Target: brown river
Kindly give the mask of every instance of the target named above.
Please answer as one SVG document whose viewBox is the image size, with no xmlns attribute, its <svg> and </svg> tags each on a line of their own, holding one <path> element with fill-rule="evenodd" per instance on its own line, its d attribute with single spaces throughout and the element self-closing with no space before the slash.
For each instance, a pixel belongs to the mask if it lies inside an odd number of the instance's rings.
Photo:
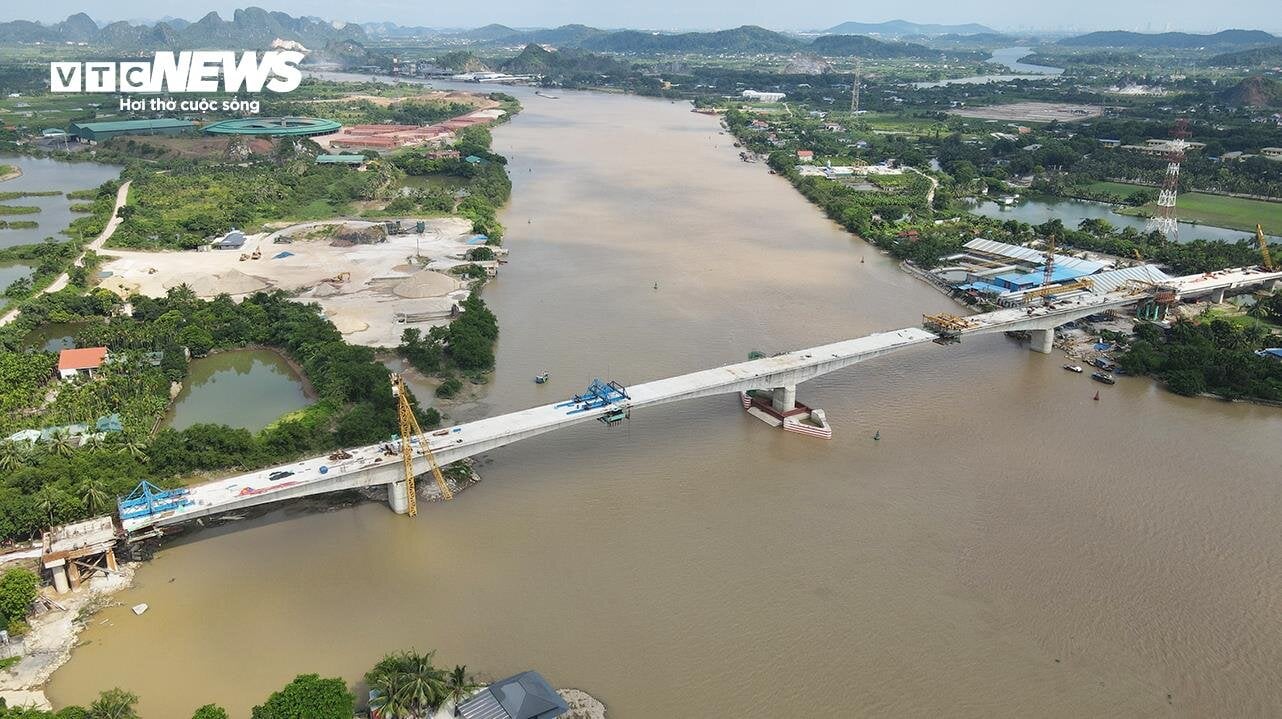
<svg viewBox="0 0 1282 719">
<path fill-rule="evenodd" d="M 321 513 L 288 510 L 191 534 L 165 546 L 113 608 L 95 618 L 49 692 L 56 704 L 87 701 L 101 689 L 117 685 L 139 693 L 148 719 L 181 719 L 205 702 L 219 702 L 239 718 L 299 672 L 341 676 L 353 683 L 387 651 L 417 646 L 493 679 L 529 668 L 603 699 L 613 717 L 1237 717 L 1282 715 L 1282 490 L 1277 462 L 1282 410 L 1173 396 L 1141 378 L 1104 387 L 1000 336 L 910 350 L 805 383 L 797 397 L 827 411 L 836 436 L 829 442 L 776 431 L 744 414 L 735 395 L 645 409 L 613 429 L 592 423 L 517 444 L 482 458 L 483 481 L 446 505 L 425 505 L 413 520 L 373 503 Z M 497 372 L 484 403 L 455 414 L 464 420 L 565 398 L 598 377 L 632 383 L 743 360 L 752 349 L 772 353 L 907 326 L 952 303 L 837 227 L 762 165 L 743 164 L 715 120 L 668 101 L 564 92 L 554 100 L 519 91 L 525 110 L 495 131 L 496 149 L 509 158 L 515 193 L 504 215 L 512 261 L 484 291 L 502 326 Z M 140 601 L 151 606 L 140 618 L 125 608 Z M 543 369 L 553 377 L 546 386 L 530 380 Z"/>
</svg>

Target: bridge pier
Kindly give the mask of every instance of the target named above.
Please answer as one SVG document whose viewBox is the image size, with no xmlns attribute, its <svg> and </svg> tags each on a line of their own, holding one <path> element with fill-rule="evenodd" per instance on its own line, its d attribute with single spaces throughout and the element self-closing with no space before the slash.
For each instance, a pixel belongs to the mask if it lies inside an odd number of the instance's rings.
<svg viewBox="0 0 1282 719">
<path fill-rule="evenodd" d="M 1054 328 L 1040 330 L 1030 330 L 1031 341 L 1030 350 L 1046 354 L 1050 354 L 1053 350 Z"/>
<path fill-rule="evenodd" d="M 795 408 L 796 404 L 796 385 L 777 387 L 772 390 L 772 407 L 776 412 L 785 413 Z"/>
<path fill-rule="evenodd" d="M 1220 288 L 1220 289 L 1213 291 L 1211 295 L 1211 302 L 1214 304 L 1219 304 L 1223 302 L 1225 297 L 1225 288 Z"/>
<path fill-rule="evenodd" d="M 388 484 L 388 501 L 389 505 L 394 512 L 398 514 L 408 514 L 408 492 L 404 479 Z"/>
</svg>

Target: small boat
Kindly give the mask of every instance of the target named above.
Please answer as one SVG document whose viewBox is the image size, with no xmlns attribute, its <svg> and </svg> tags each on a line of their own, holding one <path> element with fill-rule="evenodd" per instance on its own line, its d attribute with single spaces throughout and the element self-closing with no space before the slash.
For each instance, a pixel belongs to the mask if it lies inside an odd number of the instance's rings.
<svg viewBox="0 0 1282 719">
<path fill-rule="evenodd" d="M 134 613 L 139 616 L 146 612 L 149 608 L 149 605 L 145 603 L 141 603 L 136 605 L 131 608 Z"/>
<path fill-rule="evenodd" d="M 608 425 L 612 425 L 616 423 L 620 422 L 628 417 L 627 409 L 621 408 L 615 408 L 597 418 L 602 422 Z"/>
<path fill-rule="evenodd" d="M 1083 368 L 1078 365 L 1065 364 L 1062 368 L 1068 371 L 1080 374 L 1083 373 Z"/>
<path fill-rule="evenodd" d="M 1099 401 L 1100 399 L 1100 394 L 1098 390 L 1097 390 L 1093 398 L 1094 401 Z"/>
<path fill-rule="evenodd" d="M 1111 374 L 1103 372 L 1093 372 L 1091 378 L 1102 383 L 1110 385 L 1115 384 L 1115 379 Z"/>
<path fill-rule="evenodd" d="M 543 384 L 549 381 L 549 373 L 543 372 L 542 374 L 536 375 L 534 379 L 535 383 L 539 384 Z"/>
<path fill-rule="evenodd" d="M 880 433 L 878 429 L 874 434 L 873 438 L 876 442 L 880 440 Z"/>
</svg>

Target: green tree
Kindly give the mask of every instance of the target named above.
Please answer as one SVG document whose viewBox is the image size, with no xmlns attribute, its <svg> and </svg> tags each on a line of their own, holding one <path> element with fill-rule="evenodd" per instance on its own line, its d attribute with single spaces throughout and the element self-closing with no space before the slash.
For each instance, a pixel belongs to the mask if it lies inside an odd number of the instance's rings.
<svg viewBox="0 0 1282 719">
<path fill-rule="evenodd" d="M 344 682 L 337 678 L 322 678 L 315 674 L 306 674 L 298 676 L 282 689 L 272 694 L 265 703 L 252 709 L 251 719 L 352 719 L 355 709 L 355 697 L 347 688 Z"/>
<path fill-rule="evenodd" d="M 39 585 L 39 577 L 34 573 L 26 569 L 15 567 L 7 570 L 0 577 L 0 615 L 6 623 L 11 621 L 25 619 L 36 596 Z"/>
<path fill-rule="evenodd" d="M 80 484 L 81 499 L 87 511 L 92 515 L 100 515 L 110 510 L 112 506 L 112 499 L 104 477 L 100 476 L 93 476 L 85 479 Z"/>
<path fill-rule="evenodd" d="M 421 653 L 413 651 L 405 651 L 386 656 L 364 677 L 372 690 L 376 690 L 378 695 L 371 703 L 371 707 L 376 709 L 388 719 L 417 719 L 434 713 L 448 698 L 445 673 L 431 664 L 435 652 Z"/>
<path fill-rule="evenodd" d="M 448 674 L 446 678 L 446 696 L 456 707 L 469 697 L 480 686 L 467 673 L 465 665 L 456 665 Z"/>
<path fill-rule="evenodd" d="M 96 700 L 90 704 L 88 712 L 89 719 L 140 719 L 134 707 L 138 700 L 136 695 L 118 688 L 114 688 L 102 692 Z"/>
<path fill-rule="evenodd" d="M 228 713 L 222 708 L 214 704 L 207 704 L 197 709 L 191 719 L 228 719 Z"/>
</svg>

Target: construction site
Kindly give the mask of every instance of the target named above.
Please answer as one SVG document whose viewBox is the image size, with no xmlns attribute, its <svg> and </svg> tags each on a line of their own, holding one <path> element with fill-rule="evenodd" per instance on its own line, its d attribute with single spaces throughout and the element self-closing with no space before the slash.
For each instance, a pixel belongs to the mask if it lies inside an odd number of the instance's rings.
<svg viewBox="0 0 1282 719">
<path fill-rule="evenodd" d="M 489 276 L 495 276 L 507 250 L 492 246 L 493 260 L 471 261 L 468 255 L 487 240 L 471 232 L 471 221 L 459 218 L 410 219 L 385 221 L 338 220 L 303 223 L 248 236 L 234 231 L 198 251 L 157 252 L 105 249 L 99 285 L 125 297 L 134 293 L 155 297 L 164 296 L 169 289 L 184 285 L 204 299 L 226 294 L 238 299 L 258 291 L 285 290 L 302 302 L 315 302 L 350 343 L 379 347 L 396 347 L 406 326 L 428 327 L 448 322 L 470 290 L 473 281 L 452 271 L 464 265 L 477 265 Z"/>
</svg>

